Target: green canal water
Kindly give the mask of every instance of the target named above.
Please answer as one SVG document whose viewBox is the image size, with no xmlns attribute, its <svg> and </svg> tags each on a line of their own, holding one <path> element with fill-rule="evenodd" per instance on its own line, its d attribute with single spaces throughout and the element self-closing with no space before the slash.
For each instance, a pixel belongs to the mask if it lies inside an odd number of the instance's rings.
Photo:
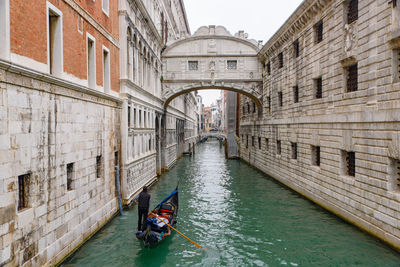
<svg viewBox="0 0 400 267">
<path fill-rule="evenodd" d="M 215 140 L 198 146 L 195 157 L 185 156 L 150 189 L 152 208 L 173 190 L 181 177 L 179 190 L 180 209 L 176 228 L 207 249 L 203 250 L 196 247 L 178 234 L 174 233 L 167 239 L 154 248 L 144 248 L 134 235 L 137 224 L 137 207 L 133 206 L 121 216 L 116 217 L 65 262 L 62 266 L 400 266 L 400 254 L 373 237 L 361 231 L 333 215 L 245 163 L 238 160 L 225 160 L 223 150 Z"/>
</svg>

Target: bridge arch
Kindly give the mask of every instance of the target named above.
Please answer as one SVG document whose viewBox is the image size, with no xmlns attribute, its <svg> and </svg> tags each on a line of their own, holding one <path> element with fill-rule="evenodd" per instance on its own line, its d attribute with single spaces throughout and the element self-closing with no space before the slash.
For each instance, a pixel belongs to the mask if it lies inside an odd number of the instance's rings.
<svg viewBox="0 0 400 267">
<path fill-rule="evenodd" d="M 262 44 L 254 40 L 249 40 L 244 32 L 240 31 L 233 36 L 223 26 L 201 26 L 192 36 L 173 41 L 168 43 L 161 56 L 163 66 L 162 71 L 162 84 L 164 105 L 165 109 L 171 101 L 177 96 L 199 90 L 216 89 L 232 91 L 242 94 L 252 99 L 257 106 L 260 114 L 262 110 L 262 66 L 257 55 Z"/>
</svg>

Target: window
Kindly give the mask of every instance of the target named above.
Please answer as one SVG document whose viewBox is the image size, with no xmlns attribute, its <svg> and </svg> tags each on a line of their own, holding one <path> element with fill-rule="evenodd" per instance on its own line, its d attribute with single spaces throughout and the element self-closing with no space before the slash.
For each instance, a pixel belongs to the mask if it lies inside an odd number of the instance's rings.
<svg viewBox="0 0 400 267">
<path fill-rule="evenodd" d="M 311 159 L 312 165 L 316 166 L 320 166 L 320 147 L 318 146 L 311 146 Z"/>
<path fill-rule="evenodd" d="M 188 64 L 189 70 L 198 70 L 198 61 L 188 61 Z"/>
<path fill-rule="evenodd" d="M 104 13 L 108 16 L 109 14 L 109 0 L 102 0 L 102 9 Z"/>
<path fill-rule="evenodd" d="M 267 152 L 269 149 L 269 139 L 267 138 L 265 138 L 266 148 Z"/>
<path fill-rule="evenodd" d="M 293 42 L 293 45 L 294 55 L 296 58 L 299 57 L 300 53 L 300 47 L 299 40 L 295 40 L 297 41 Z"/>
<path fill-rule="evenodd" d="M 134 108 L 134 114 L 133 115 L 134 119 L 133 117 L 134 121 L 134 126 L 136 129 L 137 125 L 137 121 L 136 112 L 136 108 Z"/>
<path fill-rule="evenodd" d="M 91 35 L 87 33 L 87 71 L 88 87 L 94 89 L 95 89 L 96 83 L 96 69 L 95 50 L 95 40 Z"/>
<path fill-rule="evenodd" d="M 390 159 L 391 163 L 391 167 L 392 171 L 391 180 L 389 186 L 389 190 L 394 191 L 400 191 L 400 160 L 393 158 Z"/>
<path fill-rule="evenodd" d="M 48 40 L 47 44 L 48 48 L 48 59 L 49 73 L 53 75 L 60 76 L 63 71 L 63 54 L 62 31 L 62 13 L 58 9 L 48 2 L 47 1 L 48 13 Z"/>
<path fill-rule="evenodd" d="M 269 76 L 271 73 L 271 65 L 269 61 L 266 65 L 267 73 Z"/>
<path fill-rule="evenodd" d="M 355 176 L 355 152 L 342 151 L 342 158 L 344 161 L 345 170 L 345 174 L 349 176 Z"/>
<path fill-rule="evenodd" d="M 103 82 L 104 92 L 108 92 L 110 89 L 110 61 L 109 50 L 103 46 Z"/>
<path fill-rule="evenodd" d="M 128 106 L 127 115 L 128 131 L 131 125 L 131 108 L 132 107 Z"/>
<path fill-rule="evenodd" d="M 252 136 L 252 147 L 256 146 L 255 145 L 255 138 L 256 137 Z"/>
<path fill-rule="evenodd" d="M 149 151 L 151 151 L 151 140 L 152 142 L 151 138 L 151 136 L 148 141 Z"/>
<path fill-rule="evenodd" d="M 256 113 L 256 105 L 254 101 L 253 104 L 253 113 Z"/>
<path fill-rule="evenodd" d="M 353 92 L 358 90 L 358 68 L 357 64 L 355 64 L 346 68 L 347 76 L 347 92 Z"/>
<path fill-rule="evenodd" d="M 3 38 L 0 38 L 0 58 L 5 58 L 3 59 L 9 60 L 10 50 L 10 18 L 9 14 L 10 14 L 9 2 L 8 0 L 4 1 L 0 1 L 0 36 Z"/>
<path fill-rule="evenodd" d="M 117 166 L 119 165 L 119 152 L 117 151 L 115 151 L 114 156 L 114 165 Z"/>
<path fill-rule="evenodd" d="M 282 92 L 278 92 L 278 102 L 280 107 L 284 106 L 283 105 L 283 93 Z"/>
<path fill-rule="evenodd" d="M 320 99 L 318 98 L 322 98 L 322 78 L 320 77 L 321 78 L 314 79 L 315 97 L 315 98 Z"/>
<path fill-rule="evenodd" d="M 246 107 L 242 106 L 242 110 L 243 116 L 245 113 L 245 108 Z"/>
<path fill-rule="evenodd" d="M 314 28 L 315 34 L 315 43 L 320 43 L 323 39 L 323 24 L 322 20 L 320 21 L 316 24 L 315 24 Z"/>
<path fill-rule="evenodd" d="M 297 143 L 293 143 L 292 141 L 291 146 L 291 151 L 292 153 L 291 158 L 293 159 L 297 159 Z"/>
<path fill-rule="evenodd" d="M 358 0 L 349 0 L 348 5 L 347 22 L 349 24 L 350 24 L 358 19 Z"/>
<path fill-rule="evenodd" d="M 237 68 L 237 60 L 228 60 L 227 63 L 227 69 L 230 70 L 236 70 Z"/>
<path fill-rule="evenodd" d="M 277 155 L 281 155 L 281 140 L 277 140 L 277 152 L 276 150 Z"/>
<path fill-rule="evenodd" d="M 293 87 L 293 99 L 294 103 L 298 103 L 299 101 L 299 89 L 298 85 L 297 85 Z"/>
<path fill-rule="evenodd" d="M 269 114 L 271 111 L 271 100 L 270 96 L 267 97 L 268 109 Z"/>
<path fill-rule="evenodd" d="M 258 137 L 258 141 L 259 149 L 261 149 L 261 137 Z"/>
<path fill-rule="evenodd" d="M 250 105 L 251 104 L 247 103 L 247 112 L 250 113 Z"/>
<path fill-rule="evenodd" d="M 142 127 L 142 112 L 143 111 L 139 110 L 139 123 L 138 127 Z"/>
<path fill-rule="evenodd" d="M 96 178 L 100 178 L 102 175 L 102 156 L 100 155 L 101 156 L 96 156 Z"/>
<path fill-rule="evenodd" d="M 246 148 L 248 148 L 248 135 L 246 135 Z"/>
<path fill-rule="evenodd" d="M 28 207 L 29 191 L 30 180 L 31 174 L 26 174 L 18 176 L 18 211 L 19 211 Z"/>
<path fill-rule="evenodd" d="M 67 173 L 67 189 L 68 191 L 72 190 L 72 184 L 74 177 L 74 163 L 70 163 L 66 165 Z"/>
<path fill-rule="evenodd" d="M 283 52 L 282 52 L 278 54 L 278 67 L 281 68 L 283 67 Z"/>
</svg>

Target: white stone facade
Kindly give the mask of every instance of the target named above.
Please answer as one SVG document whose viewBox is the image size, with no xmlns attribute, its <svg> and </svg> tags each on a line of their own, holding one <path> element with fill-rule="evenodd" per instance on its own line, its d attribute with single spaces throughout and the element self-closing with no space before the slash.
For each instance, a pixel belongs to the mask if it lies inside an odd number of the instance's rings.
<svg viewBox="0 0 400 267">
<path fill-rule="evenodd" d="M 57 80 L 52 77 L 4 63 L 0 63 L 0 112 L 1 116 L 0 139 L 0 265 L 17 266 L 24 264 L 39 266 L 56 263 L 111 218 L 117 209 L 114 165 L 120 149 L 120 100 L 92 90 Z M 20 186 L 24 186 L 24 203 L 21 203 Z M 72 166 L 68 174 L 67 165 Z"/>
<path fill-rule="evenodd" d="M 349 9 L 349 1 L 310 1 L 306 0 L 260 51 L 260 59 L 264 64 L 263 119 L 258 121 L 247 98 L 242 98 L 241 141 L 241 157 L 261 170 L 343 218 L 399 249 L 400 245 L 400 176 L 399 172 L 400 138 L 400 105 L 399 60 L 397 32 L 399 28 L 398 9 L 384 0 L 358 0 L 357 16 Z"/>
</svg>

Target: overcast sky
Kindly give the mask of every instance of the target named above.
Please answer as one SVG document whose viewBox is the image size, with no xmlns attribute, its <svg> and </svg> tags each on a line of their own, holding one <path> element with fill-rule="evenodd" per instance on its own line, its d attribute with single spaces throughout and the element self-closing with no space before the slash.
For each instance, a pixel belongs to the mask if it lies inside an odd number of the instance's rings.
<svg viewBox="0 0 400 267">
<path fill-rule="evenodd" d="M 192 35 L 199 27 L 206 25 L 221 25 L 226 27 L 229 32 L 233 35 L 241 29 L 248 33 L 250 39 L 263 40 L 264 44 L 273 35 L 300 4 L 303 0 L 184 0 L 186 11 Z M 203 98 L 203 102 L 206 106 L 210 104 L 221 95 L 219 90 L 203 90 L 198 92 Z"/>
</svg>

